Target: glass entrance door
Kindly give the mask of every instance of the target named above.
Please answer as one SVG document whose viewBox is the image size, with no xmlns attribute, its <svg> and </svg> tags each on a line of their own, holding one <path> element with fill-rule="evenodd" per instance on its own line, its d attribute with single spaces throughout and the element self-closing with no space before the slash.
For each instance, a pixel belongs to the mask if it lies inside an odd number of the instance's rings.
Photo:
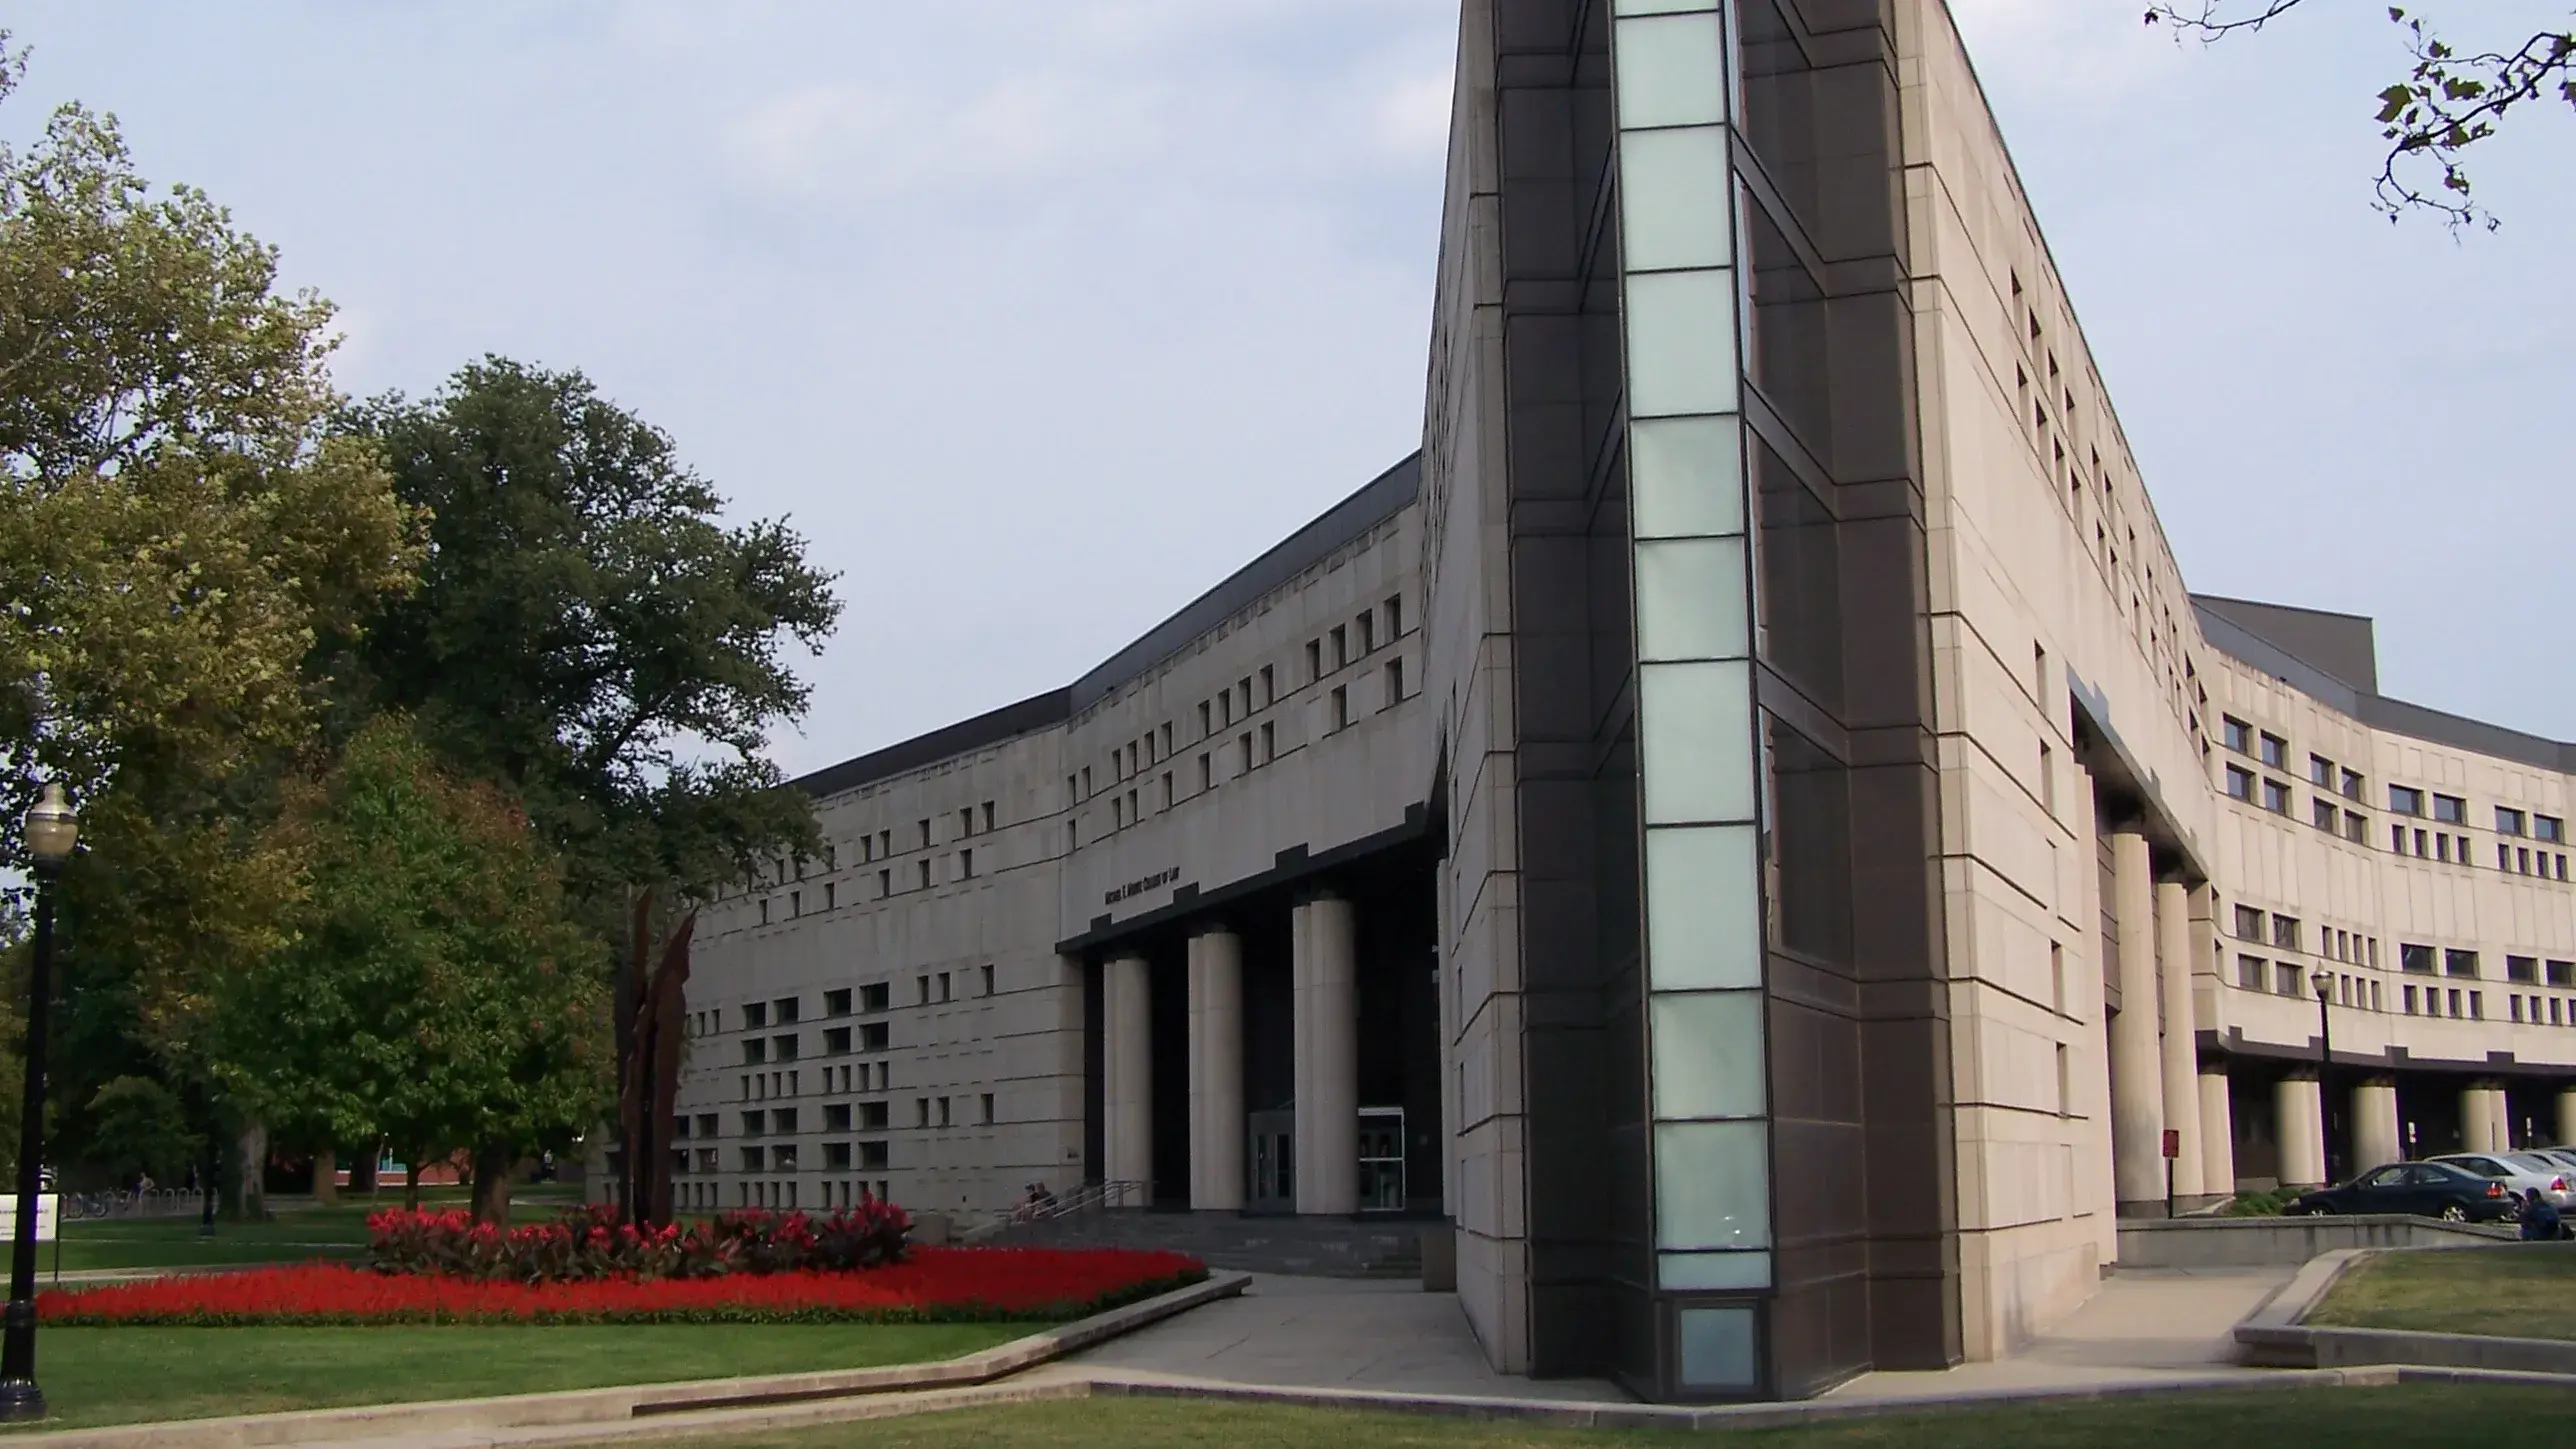
<svg viewBox="0 0 2576 1449">
<path fill-rule="evenodd" d="M 1247 1212 L 1269 1214 L 1293 1214 L 1295 1210 L 1293 1149 L 1294 1131 L 1293 1109 L 1248 1113 L 1246 1162 L 1247 1176 L 1245 1203 Z"/>
<path fill-rule="evenodd" d="M 1403 1211 L 1406 1205 L 1404 1110 L 1399 1107 L 1366 1107 L 1359 1109 L 1359 1206 L 1362 1211 Z"/>
</svg>

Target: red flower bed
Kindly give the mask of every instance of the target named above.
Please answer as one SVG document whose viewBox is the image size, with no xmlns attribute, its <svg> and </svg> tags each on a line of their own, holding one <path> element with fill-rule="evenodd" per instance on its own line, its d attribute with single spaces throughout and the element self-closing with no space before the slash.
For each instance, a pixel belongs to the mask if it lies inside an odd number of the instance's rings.
<svg viewBox="0 0 2576 1449">
<path fill-rule="evenodd" d="M 608 1278 L 540 1283 L 468 1279 L 432 1274 L 390 1274 L 330 1264 L 169 1277 L 129 1284 L 45 1291 L 37 1297 L 40 1321 L 66 1325 L 499 1324 L 793 1322 L 932 1322 L 1071 1318 L 1138 1300 L 1205 1277 L 1204 1265 L 1186 1255 L 1160 1251 L 1011 1248 L 919 1248 L 899 1262 L 861 1272 L 805 1270 L 699 1278 Z"/>
</svg>

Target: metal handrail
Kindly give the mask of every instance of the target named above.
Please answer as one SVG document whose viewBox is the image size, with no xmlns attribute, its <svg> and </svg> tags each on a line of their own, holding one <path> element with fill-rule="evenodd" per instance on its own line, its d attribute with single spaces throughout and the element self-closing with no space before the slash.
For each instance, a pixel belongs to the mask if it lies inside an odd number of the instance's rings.
<svg viewBox="0 0 2576 1449">
<path fill-rule="evenodd" d="M 1002 1211 L 960 1234 L 961 1240 L 974 1241 L 1012 1227 L 1040 1223 L 1095 1210 L 1141 1205 L 1150 1201 L 1150 1184 L 1137 1180 L 1106 1180 L 1086 1183 L 1038 1204 L 1023 1203 Z"/>
</svg>

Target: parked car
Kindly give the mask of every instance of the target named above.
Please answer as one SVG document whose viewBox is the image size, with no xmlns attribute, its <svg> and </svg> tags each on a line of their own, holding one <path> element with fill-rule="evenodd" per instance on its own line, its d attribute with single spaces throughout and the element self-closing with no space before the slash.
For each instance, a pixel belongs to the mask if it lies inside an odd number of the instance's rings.
<svg viewBox="0 0 2576 1449">
<path fill-rule="evenodd" d="M 2288 1215 L 2337 1215 L 2382 1213 L 2415 1214 L 2457 1221 L 2509 1221 L 2518 1214 L 2518 1203 L 2502 1184 L 2445 1161 L 2385 1164 L 2365 1171 L 2349 1182 L 2303 1194 L 2283 1209 Z"/>
<path fill-rule="evenodd" d="M 2570 1189 L 2576 1178 L 2550 1158 L 2514 1150 L 2510 1152 L 2445 1154 L 2427 1160 L 2452 1164 L 2502 1185 L 2517 1199 L 2536 1189 L 2554 1206 L 2565 1210 L 2576 1196 Z"/>
</svg>

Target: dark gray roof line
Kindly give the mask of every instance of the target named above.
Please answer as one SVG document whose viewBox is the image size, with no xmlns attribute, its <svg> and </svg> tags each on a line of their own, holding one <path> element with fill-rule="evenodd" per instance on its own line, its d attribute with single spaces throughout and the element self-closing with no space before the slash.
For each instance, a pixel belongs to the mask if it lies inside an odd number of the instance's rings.
<svg viewBox="0 0 2576 1449">
<path fill-rule="evenodd" d="M 2383 696 L 2375 692 L 2375 658 L 2355 659 L 2354 647 L 2369 648 L 2370 623 L 2367 619 L 2194 594 L 2191 601 L 2205 639 L 2220 652 L 2284 682 L 2315 699 L 2362 722 L 2390 732 L 2568 774 L 2576 774 L 2576 743 L 2561 742 Z M 2365 671 L 2370 684 L 2355 683 L 2342 675 Z M 2334 658 L 2334 669 L 2307 657 L 2322 653 Z"/>
<path fill-rule="evenodd" d="M 1418 498 L 1419 453 L 1402 460 L 1188 604 L 1071 684 L 798 777 L 793 783 L 816 798 L 838 794 L 1063 723 L 1180 652 L 1189 643 L 1395 515 Z"/>
</svg>

